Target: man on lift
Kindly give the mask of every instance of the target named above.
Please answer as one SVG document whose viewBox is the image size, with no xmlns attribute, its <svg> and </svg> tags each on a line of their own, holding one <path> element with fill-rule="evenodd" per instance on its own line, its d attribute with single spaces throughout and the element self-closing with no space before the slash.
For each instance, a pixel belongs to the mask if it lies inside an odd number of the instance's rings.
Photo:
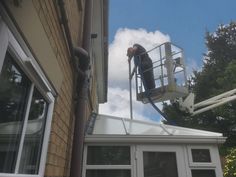
<svg viewBox="0 0 236 177">
<path fill-rule="evenodd" d="M 150 90 L 155 88 L 155 81 L 153 71 L 153 66 L 152 61 L 147 52 L 145 48 L 138 44 L 134 44 L 133 47 L 128 48 L 127 53 L 128 58 L 129 56 L 129 60 L 131 60 L 133 56 L 134 57 L 134 61 L 135 67 L 138 67 L 139 74 L 141 74 L 143 78 L 143 82 L 146 86 L 145 90 L 146 89 Z"/>
</svg>

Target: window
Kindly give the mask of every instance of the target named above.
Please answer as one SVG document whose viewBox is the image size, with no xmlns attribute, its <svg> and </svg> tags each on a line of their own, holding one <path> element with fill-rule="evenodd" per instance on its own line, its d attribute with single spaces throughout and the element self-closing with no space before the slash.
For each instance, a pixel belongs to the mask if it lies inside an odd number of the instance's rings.
<svg viewBox="0 0 236 177">
<path fill-rule="evenodd" d="M 205 177 L 215 177 L 221 174 L 222 174 L 221 167 L 219 163 L 218 164 L 219 161 L 218 156 L 212 154 L 218 154 L 218 151 L 216 147 L 215 148 L 212 146 L 199 146 L 195 145 L 197 146 L 188 146 L 189 167 L 192 177 L 200 177 L 198 176 Z"/>
<path fill-rule="evenodd" d="M 166 177 L 178 177 L 177 164 L 176 157 L 176 153 L 174 152 L 145 152 L 144 150 L 143 155 L 144 177 L 151 177 L 155 176 Z"/>
<path fill-rule="evenodd" d="M 88 149 L 87 160 L 87 164 L 90 165 L 130 165 L 130 148 L 127 146 L 89 146 Z"/>
<path fill-rule="evenodd" d="M 0 37 L 5 39 L 0 41 L 1 46 L 0 51 L 0 174 L 15 174 L 16 177 L 19 174 L 23 174 L 26 176 L 38 175 L 43 176 L 43 173 L 45 164 L 48 138 L 49 138 L 50 124 L 54 100 L 49 88 L 44 79 L 42 71 L 35 69 L 38 67 L 36 61 L 27 59 L 28 58 L 4 22 L 0 20 Z"/>
<path fill-rule="evenodd" d="M 111 177 L 109 176 L 118 177 L 131 177 L 131 150 L 129 146 L 88 146 L 86 150 L 87 156 L 86 154 L 86 158 L 84 174 L 85 177 Z"/>
<path fill-rule="evenodd" d="M 199 170 L 194 169 L 196 170 L 191 170 L 192 176 L 193 177 L 216 177 L 215 172 L 215 170 L 209 170 L 199 169 L 201 170 L 197 169 Z"/>
<path fill-rule="evenodd" d="M 189 162 L 190 166 L 215 166 L 212 154 L 213 153 L 211 147 L 212 146 L 189 146 L 188 148 L 188 152 Z"/>
<path fill-rule="evenodd" d="M 138 145 L 136 149 L 137 149 L 137 177 L 186 177 L 186 168 L 184 158 L 183 150 L 180 146 L 172 145 L 165 145 L 161 144 L 157 145 L 152 145 L 148 144 L 150 145 Z"/>
<path fill-rule="evenodd" d="M 127 145 L 103 145 L 101 144 L 97 145 L 91 144 L 89 145 L 85 145 L 84 151 L 83 170 L 83 177 L 222 177 L 222 171 L 218 154 L 218 150 L 217 146 L 202 145 L 186 146 L 180 145 L 166 144 L 162 145 L 162 144 L 155 145 L 151 144 L 134 144 L 129 146 Z M 192 157 L 198 154 L 203 154 L 204 158 Z M 190 159 L 192 160 L 190 164 Z"/>
<path fill-rule="evenodd" d="M 209 163 L 211 162 L 210 151 L 209 149 L 191 149 L 192 158 L 193 162 L 200 162 L 204 163 L 205 162 L 209 162 Z"/>
<path fill-rule="evenodd" d="M 130 177 L 131 175 L 131 174 L 130 170 L 87 170 L 86 173 L 86 177 Z"/>
<path fill-rule="evenodd" d="M 0 119 L 1 135 L 0 143 L 1 153 L 3 155 L 0 159 L 2 165 L 0 168 L 0 172 L 10 173 L 14 171 L 15 165 L 16 165 L 17 153 L 20 143 L 21 133 L 22 131 L 27 103 L 28 94 L 30 90 L 30 82 L 28 78 L 24 74 L 16 65 L 13 61 L 9 53 L 7 52 L 0 76 L 0 111 L 1 115 Z M 7 147 L 11 147 L 10 149 Z"/>
</svg>

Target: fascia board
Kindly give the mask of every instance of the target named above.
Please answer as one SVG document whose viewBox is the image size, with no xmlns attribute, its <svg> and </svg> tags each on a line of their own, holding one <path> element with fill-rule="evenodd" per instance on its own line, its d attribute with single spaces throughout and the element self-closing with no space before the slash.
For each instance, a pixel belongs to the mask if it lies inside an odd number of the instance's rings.
<svg viewBox="0 0 236 177">
<path fill-rule="evenodd" d="M 226 141 L 226 137 L 208 136 L 176 136 L 172 135 L 166 136 L 153 136 L 145 135 L 147 136 L 141 135 L 86 135 L 85 139 L 85 143 L 134 143 L 143 144 L 141 143 L 150 144 L 160 143 L 171 144 L 200 144 L 198 143 L 205 144 L 222 144 Z"/>
</svg>

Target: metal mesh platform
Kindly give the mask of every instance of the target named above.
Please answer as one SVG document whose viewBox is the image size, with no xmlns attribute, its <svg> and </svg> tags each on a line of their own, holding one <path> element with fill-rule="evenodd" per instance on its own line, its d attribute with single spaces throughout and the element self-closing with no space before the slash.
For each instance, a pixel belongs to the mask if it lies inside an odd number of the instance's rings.
<svg viewBox="0 0 236 177">
<path fill-rule="evenodd" d="M 176 86 L 177 87 L 173 90 L 171 90 L 167 85 L 165 86 L 153 89 L 148 91 L 148 93 L 142 92 L 138 93 L 137 96 L 137 100 L 140 101 L 141 101 L 146 104 L 147 103 L 149 103 L 149 101 L 146 95 L 147 94 L 149 94 L 149 96 L 155 104 L 155 102 L 161 102 L 171 100 L 174 98 L 177 98 L 186 96 L 188 93 L 188 89 L 187 91 L 186 87 Z"/>
</svg>

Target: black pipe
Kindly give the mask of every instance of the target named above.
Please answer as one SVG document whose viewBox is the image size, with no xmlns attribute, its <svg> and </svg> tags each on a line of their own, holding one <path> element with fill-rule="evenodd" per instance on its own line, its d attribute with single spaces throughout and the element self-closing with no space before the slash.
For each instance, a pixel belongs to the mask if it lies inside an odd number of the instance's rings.
<svg viewBox="0 0 236 177">
<path fill-rule="evenodd" d="M 87 113 L 86 111 L 89 104 L 88 99 L 89 81 L 88 74 L 85 74 L 84 77 L 78 77 L 77 86 L 77 94 L 78 92 L 77 99 L 77 103 L 75 113 L 74 132 L 71 161 L 70 177 L 80 177 L 82 169 L 83 146 L 84 142 L 85 129 L 87 118 Z"/>
<path fill-rule="evenodd" d="M 65 4 L 63 0 L 58 0 L 58 4 L 61 16 L 61 24 L 63 25 L 65 34 L 66 35 L 66 39 L 68 47 L 70 52 L 71 57 L 72 61 L 75 57 L 74 53 L 72 40 L 68 24 L 68 21 L 65 8 Z"/>
<path fill-rule="evenodd" d="M 85 0 L 85 9 L 84 26 L 83 33 L 84 31 L 83 39 L 82 48 L 77 47 L 73 47 L 72 41 L 68 24 L 68 20 L 67 18 L 63 0 L 58 0 L 58 5 L 60 10 L 61 18 L 61 22 L 64 28 L 65 33 L 68 46 L 73 64 L 77 72 L 75 76 L 75 86 L 73 95 L 76 95 L 77 99 L 77 102 L 75 106 L 75 113 L 74 132 L 72 149 L 71 162 L 70 177 L 81 177 L 82 168 L 83 146 L 84 142 L 84 138 L 87 116 L 86 112 L 88 103 L 88 96 L 89 78 L 88 74 L 89 64 L 89 56 L 91 37 L 91 20 L 92 0 Z M 78 56 L 79 62 L 77 59 Z"/>
<path fill-rule="evenodd" d="M 82 43 L 83 42 L 82 46 L 86 51 L 90 52 L 91 36 L 91 32 L 92 16 L 92 0 L 86 0 L 85 2 L 85 6 L 84 23 L 83 35 L 83 39 Z"/>
<path fill-rule="evenodd" d="M 83 72 L 89 69 L 90 59 L 88 52 L 84 49 L 80 47 L 74 47 L 74 52 L 75 56 L 79 58 L 79 67 Z"/>
<path fill-rule="evenodd" d="M 80 68 L 82 68 L 85 73 L 84 77 L 81 80 L 80 77 L 77 84 L 78 94 L 78 100 L 75 115 L 74 135 L 72 151 L 71 164 L 70 177 L 80 177 L 82 176 L 83 154 L 84 140 L 87 117 L 88 116 L 86 111 L 89 104 L 88 101 L 89 79 L 88 73 L 89 65 L 88 59 L 86 56 L 80 56 L 81 59 L 79 65 L 80 63 Z M 90 52 L 91 34 L 91 28 L 92 6 L 92 0 L 85 0 L 85 4 L 84 25 L 82 46 L 88 53 Z M 81 55 L 83 55 L 83 52 L 77 50 Z M 75 52 L 76 53 L 76 49 Z"/>
</svg>

